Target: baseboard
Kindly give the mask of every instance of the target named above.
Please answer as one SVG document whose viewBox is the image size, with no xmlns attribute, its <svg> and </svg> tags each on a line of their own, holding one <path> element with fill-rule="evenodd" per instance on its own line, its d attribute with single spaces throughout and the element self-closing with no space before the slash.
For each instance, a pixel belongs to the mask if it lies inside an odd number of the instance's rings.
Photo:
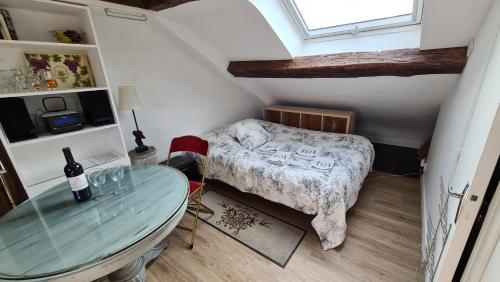
<svg viewBox="0 0 500 282">
<path fill-rule="evenodd" d="M 416 148 L 416 149 L 420 148 L 423 142 L 415 140 L 411 140 L 395 139 L 379 137 L 371 136 L 364 136 L 374 143 L 378 143 L 397 146 L 405 147 L 410 148 Z"/>
</svg>

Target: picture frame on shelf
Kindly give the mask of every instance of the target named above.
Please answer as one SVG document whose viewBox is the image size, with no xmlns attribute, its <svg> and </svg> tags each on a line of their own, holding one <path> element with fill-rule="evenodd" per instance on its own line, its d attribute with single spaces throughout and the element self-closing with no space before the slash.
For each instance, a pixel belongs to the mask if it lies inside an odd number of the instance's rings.
<svg viewBox="0 0 500 282">
<path fill-rule="evenodd" d="M 95 87 L 95 84 L 87 55 L 83 54 L 48 53 L 44 52 L 25 52 L 25 59 L 29 69 L 34 72 L 38 72 L 42 70 L 51 70 L 57 85 L 53 88 L 57 90 L 77 88 L 84 88 Z"/>
</svg>

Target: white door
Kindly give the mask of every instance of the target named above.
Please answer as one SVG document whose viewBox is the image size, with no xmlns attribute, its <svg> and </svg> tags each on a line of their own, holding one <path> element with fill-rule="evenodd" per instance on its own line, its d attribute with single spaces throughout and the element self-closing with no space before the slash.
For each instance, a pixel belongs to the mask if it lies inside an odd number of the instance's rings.
<svg viewBox="0 0 500 282">
<path fill-rule="evenodd" d="M 450 187 L 452 193 L 460 194 L 465 190 L 466 194 L 461 201 L 453 197 L 449 197 L 448 204 L 448 225 L 450 229 L 444 248 L 439 261 L 434 281 L 451 281 L 478 211 L 500 153 L 500 115 L 499 111 L 500 97 L 500 38 L 497 37 L 495 46 L 482 83 L 476 104 L 469 123 L 460 155 Z"/>
</svg>

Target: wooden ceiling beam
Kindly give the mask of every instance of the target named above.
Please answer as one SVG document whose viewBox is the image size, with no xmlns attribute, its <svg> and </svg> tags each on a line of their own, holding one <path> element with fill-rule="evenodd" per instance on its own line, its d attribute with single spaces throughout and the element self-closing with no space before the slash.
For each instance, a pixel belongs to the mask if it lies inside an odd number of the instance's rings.
<svg viewBox="0 0 500 282">
<path fill-rule="evenodd" d="M 199 1 L 197 0 L 104 0 L 102 1 L 118 4 L 146 9 L 158 11 L 175 7 L 188 2 Z"/>
<path fill-rule="evenodd" d="M 135 7 L 139 8 L 146 9 L 146 7 L 145 0 L 103 0 L 103 1 L 112 3 L 119 4 L 127 6 Z"/>
<path fill-rule="evenodd" d="M 245 61 L 231 61 L 227 70 L 236 77 L 263 78 L 344 78 L 386 76 L 394 76 L 407 77 L 416 75 L 435 74 L 457 74 L 462 72 L 467 62 L 467 47 L 425 50 L 413 49 L 405 49 L 377 52 L 362 52 L 300 57 L 289 60 Z"/>
<path fill-rule="evenodd" d="M 156 11 L 160 11 L 166 9 L 172 8 L 189 2 L 197 1 L 199 0 L 145 0 L 147 9 L 153 10 Z"/>
</svg>

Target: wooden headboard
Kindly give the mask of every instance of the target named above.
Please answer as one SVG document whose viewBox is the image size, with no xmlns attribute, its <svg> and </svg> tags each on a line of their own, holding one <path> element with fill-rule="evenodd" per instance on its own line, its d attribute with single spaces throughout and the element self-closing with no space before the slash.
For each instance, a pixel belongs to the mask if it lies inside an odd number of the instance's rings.
<svg viewBox="0 0 500 282">
<path fill-rule="evenodd" d="M 264 120 L 289 126 L 319 131 L 341 133 L 351 134 L 354 133 L 355 125 L 356 113 L 351 111 L 340 111 L 327 109 L 323 109 L 300 107 L 285 106 L 279 105 L 274 105 L 272 106 L 268 106 L 263 109 L 263 118 Z"/>
</svg>

